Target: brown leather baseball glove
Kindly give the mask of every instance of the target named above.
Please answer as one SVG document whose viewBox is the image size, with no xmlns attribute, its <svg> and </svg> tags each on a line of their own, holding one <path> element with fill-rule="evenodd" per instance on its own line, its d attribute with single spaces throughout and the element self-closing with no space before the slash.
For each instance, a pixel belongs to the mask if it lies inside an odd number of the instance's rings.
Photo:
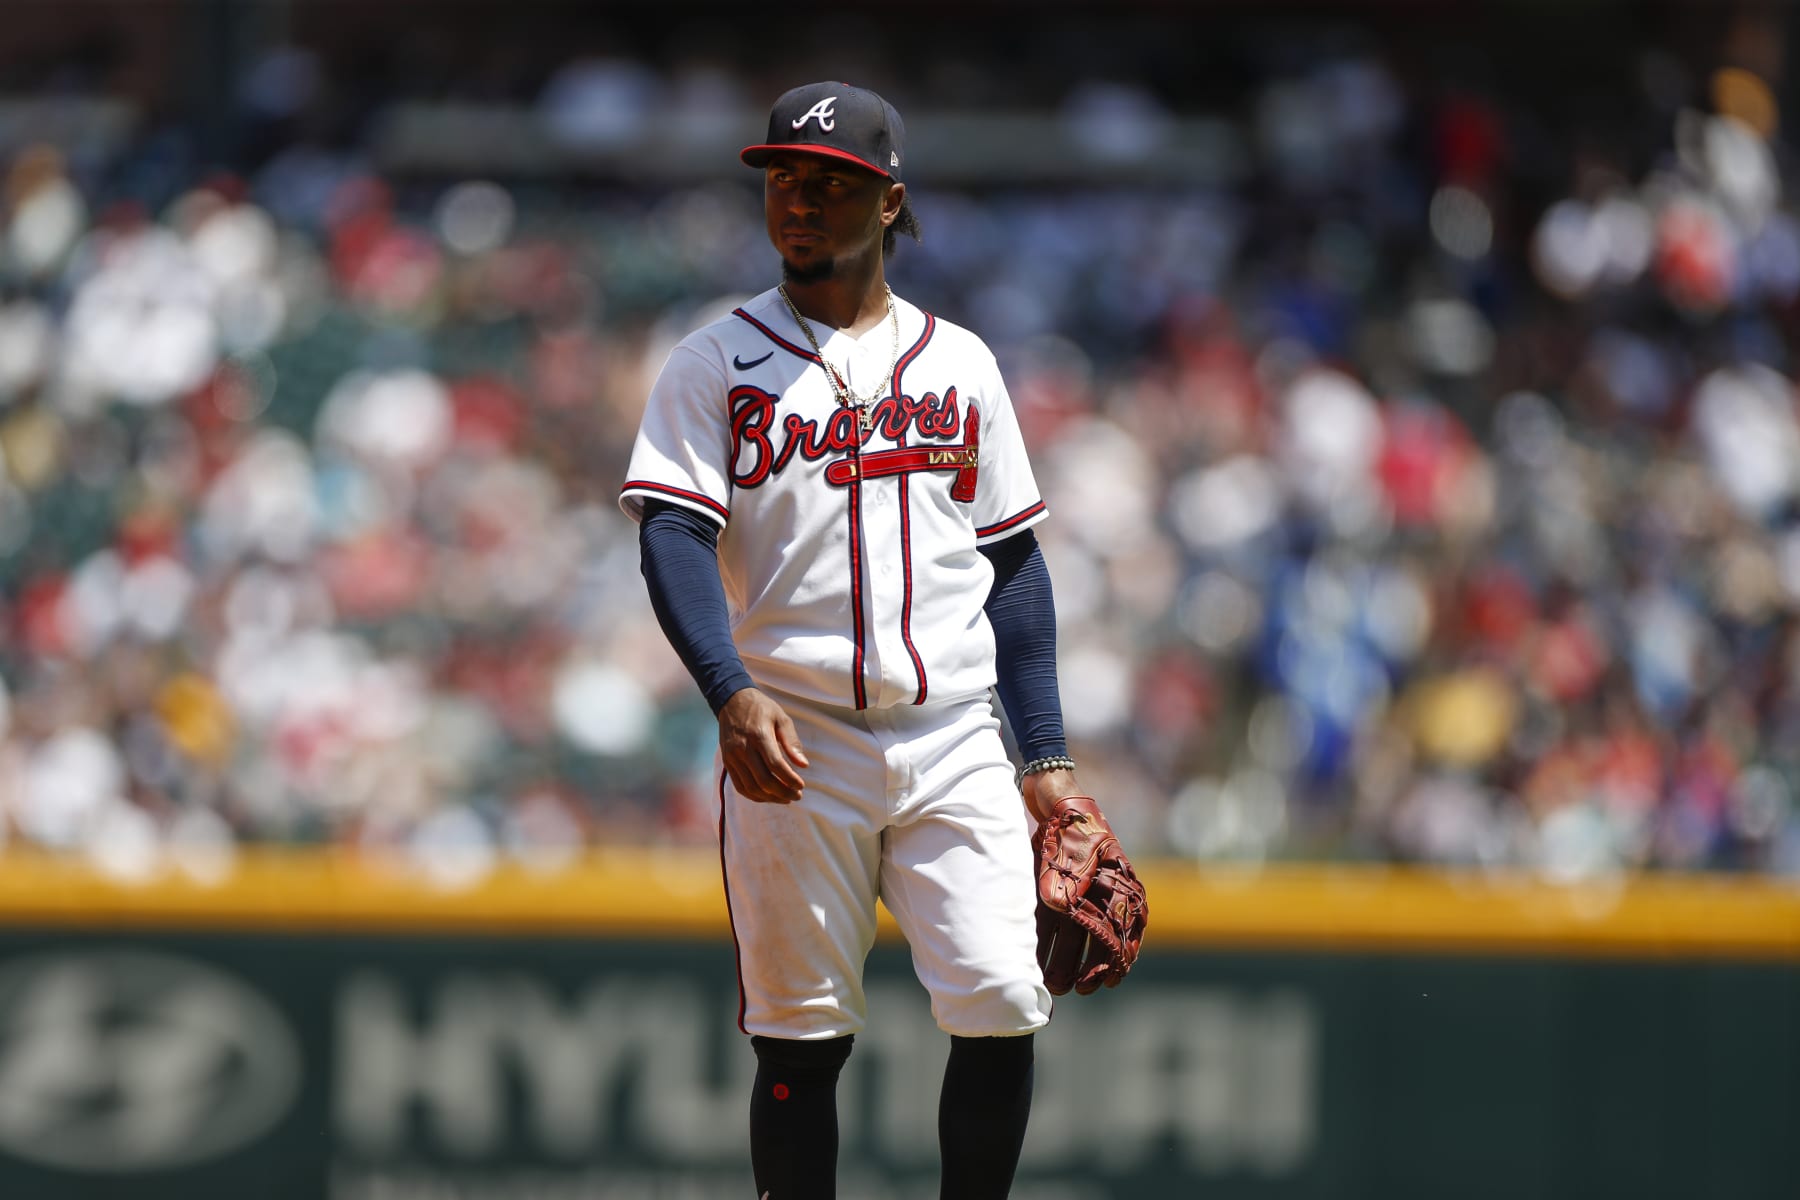
<svg viewBox="0 0 1800 1200">
<path fill-rule="evenodd" d="M 1083 995 L 1120 983 L 1136 961 L 1147 921 L 1147 894 L 1093 798 L 1075 795 L 1056 801 L 1032 839 L 1038 860 L 1038 957 L 1048 991 L 1061 996 L 1072 989 Z"/>
</svg>

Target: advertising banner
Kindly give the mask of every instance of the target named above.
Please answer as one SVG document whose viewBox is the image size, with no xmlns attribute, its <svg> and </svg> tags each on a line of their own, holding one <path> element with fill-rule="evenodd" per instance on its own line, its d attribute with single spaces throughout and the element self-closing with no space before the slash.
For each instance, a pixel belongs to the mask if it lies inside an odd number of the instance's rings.
<svg viewBox="0 0 1800 1200">
<path fill-rule="evenodd" d="M 751 1197 L 745 1117 L 754 1059 L 734 1024 L 737 1000 L 730 943 L 707 939 L 9 930 L 0 933 L 0 1196 L 50 1200 L 721 1200 Z M 1800 1191 L 1800 976 L 1793 962 L 1650 962 L 1188 949 L 1147 955 L 1124 988 L 1059 1001 L 1051 1028 L 1039 1037 L 1033 1121 L 1014 1197 L 1027 1200 L 1181 1197 L 1553 1200 L 1605 1197 L 1792 1200 Z M 842 1196 L 849 1200 L 926 1200 L 937 1195 L 936 1108 L 947 1039 L 936 1030 L 902 944 L 882 943 L 869 961 L 871 1019 L 840 1085 Z"/>
</svg>

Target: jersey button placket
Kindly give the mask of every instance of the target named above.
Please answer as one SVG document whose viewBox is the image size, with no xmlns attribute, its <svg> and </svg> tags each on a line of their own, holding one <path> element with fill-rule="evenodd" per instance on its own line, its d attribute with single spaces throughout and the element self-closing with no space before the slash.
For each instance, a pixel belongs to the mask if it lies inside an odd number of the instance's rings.
<svg viewBox="0 0 1800 1200">
<path fill-rule="evenodd" d="M 861 646 L 862 651 L 861 680 L 867 705 L 879 705 L 883 684 L 883 672 L 880 666 L 882 656 L 879 645 L 874 563 L 872 556 L 873 543 L 868 530 L 867 494 L 861 472 L 860 416 L 857 437 L 853 439 L 847 456 L 858 467 L 847 488 L 856 515 L 854 535 L 860 544 L 861 574 L 866 576 L 866 585 L 858 587 L 861 592 L 859 617 L 862 623 Z M 850 370 L 850 355 L 844 359 L 846 372 Z M 833 389 L 832 396 L 834 404 L 840 403 Z"/>
<path fill-rule="evenodd" d="M 871 615 L 875 640 L 880 644 L 883 665 L 891 664 L 893 669 L 882 671 L 881 692 L 885 704 L 903 703 L 916 686 L 902 636 L 904 596 L 902 533 L 898 500 L 898 482 L 895 478 L 871 482 L 870 488 L 879 493 L 878 518 L 870 532 L 874 586 L 871 593 Z"/>
</svg>

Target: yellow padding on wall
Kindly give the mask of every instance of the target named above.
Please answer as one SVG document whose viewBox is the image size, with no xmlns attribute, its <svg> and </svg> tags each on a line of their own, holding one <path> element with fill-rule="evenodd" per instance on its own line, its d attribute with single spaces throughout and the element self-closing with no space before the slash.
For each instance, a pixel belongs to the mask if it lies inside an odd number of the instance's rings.
<svg viewBox="0 0 1800 1200">
<path fill-rule="evenodd" d="M 1490 953 L 1595 957 L 1772 959 L 1800 961 L 1800 881 L 1712 876 L 1631 876 L 1604 884 L 1558 887 L 1531 879 L 1376 867 L 1300 866 L 1213 868 L 1167 862 L 1143 864 L 1152 907 L 1147 947 Z M 311 933 L 517 934 L 713 938 L 729 937 L 718 857 L 704 850 L 599 849 L 560 871 L 539 871 L 511 863 L 471 878 L 338 850 L 257 849 L 239 854 L 229 867 L 198 873 L 170 866 L 132 881 L 100 874 L 80 860 L 19 852 L 0 853 L 0 925 L 18 928 L 77 928 L 85 931 L 198 930 Z M 884 911 L 884 935 L 897 933 Z"/>
</svg>

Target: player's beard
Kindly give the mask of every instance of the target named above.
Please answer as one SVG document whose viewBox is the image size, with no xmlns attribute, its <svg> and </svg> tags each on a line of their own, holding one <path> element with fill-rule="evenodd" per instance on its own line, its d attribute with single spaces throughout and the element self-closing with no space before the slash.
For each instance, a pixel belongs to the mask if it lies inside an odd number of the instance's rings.
<svg viewBox="0 0 1800 1200">
<path fill-rule="evenodd" d="M 797 265 L 784 256 L 782 260 L 782 274 L 786 282 L 799 285 L 806 285 L 823 281 L 832 277 L 836 272 L 836 260 L 828 256 L 810 264 Z"/>
</svg>

